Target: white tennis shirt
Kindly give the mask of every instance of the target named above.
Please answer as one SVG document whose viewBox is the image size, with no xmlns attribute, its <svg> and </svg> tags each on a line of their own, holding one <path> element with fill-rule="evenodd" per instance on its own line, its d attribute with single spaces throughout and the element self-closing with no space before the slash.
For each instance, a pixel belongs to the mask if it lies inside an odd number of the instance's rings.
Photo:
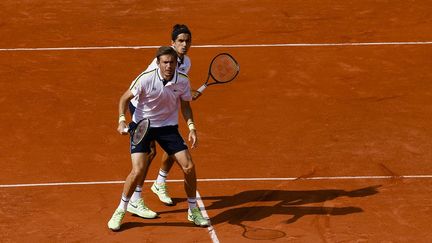
<svg viewBox="0 0 432 243">
<path fill-rule="evenodd" d="M 180 104 L 180 99 L 186 101 L 191 101 L 192 99 L 189 80 L 186 75 L 176 70 L 172 80 L 169 80 L 165 87 L 163 84 L 163 79 L 159 68 L 158 68 L 147 71 L 145 71 L 132 82 L 130 89 L 137 100 L 136 109 L 131 120 L 137 122 L 145 118 L 149 118 L 151 127 L 159 127 L 179 124 L 178 123 L 178 116 Z"/>
<path fill-rule="evenodd" d="M 177 69 L 178 70 L 182 73 L 187 74 L 189 73 L 191 67 L 191 63 L 190 58 L 186 55 L 185 54 L 181 60 L 179 56 L 177 59 L 178 64 Z M 154 58 L 153 60 L 144 72 L 150 71 L 158 68 L 157 62 L 157 58 Z M 135 107 L 137 107 L 138 99 L 139 98 L 135 97 L 131 100 L 132 105 Z"/>
</svg>

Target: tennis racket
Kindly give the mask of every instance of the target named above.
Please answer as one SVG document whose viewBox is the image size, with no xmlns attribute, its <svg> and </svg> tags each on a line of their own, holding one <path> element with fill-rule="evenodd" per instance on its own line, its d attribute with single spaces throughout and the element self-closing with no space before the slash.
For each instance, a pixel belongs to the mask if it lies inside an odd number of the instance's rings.
<svg viewBox="0 0 432 243">
<path fill-rule="evenodd" d="M 208 76 L 206 82 L 196 91 L 201 93 L 210 85 L 227 83 L 235 79 L 238 74 L 240 70 L 239 64 L 234 58 L 234 57 L 227 53 L 220 53 L 213 58 L 211 62 L 209 67 Z M 214 81 L 209 82 L 211 77 Z"/>
<path fill-rule="evenodd" d="M 147 133 L 148 130 L 150 126 L 150 120 L 146 118 L 144 118 L 137 123 L 135 127 L 128 126 L 130 127 L 123 130 L 130 133 L 132 139 L 131 140 L 132 145 L 136 145 L 140 143 L 143 139 Z"/>
</svg>

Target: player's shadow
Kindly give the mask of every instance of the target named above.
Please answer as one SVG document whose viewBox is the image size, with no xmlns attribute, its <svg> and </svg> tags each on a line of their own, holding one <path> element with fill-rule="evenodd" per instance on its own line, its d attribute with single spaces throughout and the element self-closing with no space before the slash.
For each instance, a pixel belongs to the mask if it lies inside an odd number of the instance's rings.
<svg viewBox="0 0 432 243">
<path fill-rule="evenodd" d="M 333 216 L 344 215 L 363 212 L 362 208 L 349 206 L 345 207 L 334 207 L 331 201 L 339 197 L 364 197 L 371 196 L 378 193 L 378 189 L 381 185 L 371 186 L 350 191 L 334 189 L 299 191 L 271 190 L 254 190 L 246 191 L 230 196 L 221 196 L 201 197 L 205 201 L 213 201 L 205 207 L 211 217 L 211 223 L 215 225 L 226 222 L 235 225 L 242 226 L 244 221 L 258 221 L 276 214 L 292 216 L 285 222 L 288 224 L 295 222 L 304 216 L 309 215 L 328 215 Z M 153 223 L 149 222 L 134 222 L 126 223 L 122 226 L 122 230 L 130 228 L 148 226 L 148 225 L 186 227 L 195 227 L 188 222 L 175 222 L 163 223 L 157 222 Z M 159 215 L 177 213 L 185 213 L 188 209 L 177 209 L 158 212 Z M 214 216 L 210 212 L 215 209 L 224 209 L 228 209 Z M 322 203 L 323 206 L 303 206 L 311 203 Z M 276 204 L 269 206 L 262 206 L 263 203 L 268 204 L 274 201 Z M 240 206 L 244 204 L 252 204 L 252 206 Z"/>
<path fill-rule="evenodd" d="M 192 223 L 186 221 L 182 222 L 151 222 L 151 218 L 150 220 L 146 219 L 145 222 L 126 222 L 121 225 L 121 229 L 118 231 L 120 232 L 133 228 L 147 227 L 150 226 L 163 226 L 182 227 L 197 227 L 193 224 L 190 224 Z M 137 217 L 137 220 L 141 221 L 144 219 Z"/>
<path fill-rule="evenodd" d="M 246 191 L 230 196 L 203 197 L 204 200 L 217 200 L 205 207 L 210 213 L 212 209 L 230 208 L 217 215 L 211 217 L 211 221 L 214 225 L 225 222 L 236 225 L 240 225 L 243 221 L 257 221 L 275 214 L 292 215 L 285 223 L 293 223 L 305 215 L 345 215 L 364 211 L 358 207 L 335 207 L 331 206 L 333 203 L 329 201 L 339 197 L 364 197 L 373 195 L 377 193 L 380 186 L 372 186 L 350 191 L 333 189 L 323 190 L 295 191 L 273 190 L 256 190 Z M 258 204 L 263 202 L 276 202 L 275 205 L 269 206 L 255 205 L 257 206 L 235 207 L 240 205 L 253 203 Z M 312 203 L 324 203 L 325 206 L 301 206 Z"/>
</svg>

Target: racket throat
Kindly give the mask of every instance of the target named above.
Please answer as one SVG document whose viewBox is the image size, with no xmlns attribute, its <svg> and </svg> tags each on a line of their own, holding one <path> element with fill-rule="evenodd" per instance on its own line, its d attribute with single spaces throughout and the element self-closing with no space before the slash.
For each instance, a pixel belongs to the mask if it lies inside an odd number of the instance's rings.
<svg viewBox="0 0 432 243">
<path fill-rule="evenodd" d="M 205 84 L 203 84 L 197 91 L 201 93 L 207 88 L 207 85 Z"/>
</svg>

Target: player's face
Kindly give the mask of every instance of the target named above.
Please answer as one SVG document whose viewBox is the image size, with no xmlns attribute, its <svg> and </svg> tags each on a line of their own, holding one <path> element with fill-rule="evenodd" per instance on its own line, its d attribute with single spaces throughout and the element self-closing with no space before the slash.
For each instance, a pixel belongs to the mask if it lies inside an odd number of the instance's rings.
<svg viewBox="0 0 432 243">
<path fill-rule="evenodd" d="M 163 55 L 159 57 L 159 62 L 158 64 L 161 71 L 162 77 L 163 78 L 166 80 L 170 80 L 172 79 L 175 72 L 175 70 L 177 66 L 177 62 L 176 58 L 171 55 Z"/>
<path fill-rule="evenodd" d="M 191 37 L 189 34 L 183 33 L 178 35 L 176 40 L 171 42 L 180 57 L 186 55 L 191 45 Z"/>
</svg>

